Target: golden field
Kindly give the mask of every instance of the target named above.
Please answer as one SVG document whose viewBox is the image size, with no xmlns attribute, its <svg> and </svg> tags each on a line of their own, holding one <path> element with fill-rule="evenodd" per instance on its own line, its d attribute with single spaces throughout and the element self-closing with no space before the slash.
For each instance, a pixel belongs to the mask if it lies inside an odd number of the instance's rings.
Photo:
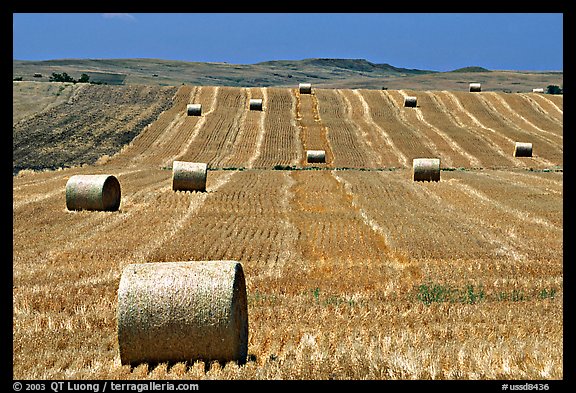
<svg viewBox="0 0 576 393">
<path fill-rule="evenodd" d="M 177 89 L 168 108 L 116 154 L 103 157 L 94 164 L 49 171 L 22 170 L 13 180 L 13 379 L 563 379 L 563 97 L 543 94 L 453 91 L 314 89 L 311 96 L 292 88 L 250 88 L 183 85 Z M 129 263 L 223 259 L 241 261 L 246 277 L 249 323 L 248 361 L 244 365 L 195 362 L 133 367 L 120 365 L 116 332 L 117 291 L 122 269 Z M 71 175 L 95 173 L 115 174 L 122 186 L 119 212 L 67 211 L 64 186 Z M 208 163 L 207 192 L 173 192 L 171 186 L 171 165 L 174 160 Z M 412 182 L 412 159 L 420 157 L 440 157 L 442 170 L 440 182 Z M 534 157 L 517 158 L 512 155 L 515 141 L 534 143 Z M 306 164 L 305 150 L 326 149 L 326 164 Z M 187 103 L 202 103 L 202 116 L 185 116 Z M 249 98 L 263 98 L 264 111 L 248 111 Z M 403 108 L 405 95 L 418 98 L 417 108 Z M 79 95 L 104 87 L 88 86 Z"/>
</svg>

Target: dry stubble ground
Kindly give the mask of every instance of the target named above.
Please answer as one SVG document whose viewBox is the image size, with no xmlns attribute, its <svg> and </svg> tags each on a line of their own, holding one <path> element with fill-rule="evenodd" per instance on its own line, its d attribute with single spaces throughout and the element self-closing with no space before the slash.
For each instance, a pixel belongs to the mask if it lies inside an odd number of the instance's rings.
<svg viewBox="0 0 576 393">
<path fill-rule="evenodd" d="M 425 106 L 407 114 L 399 104 L 402 92 L 353 91 L 320 91 L 304 105 L 295 89 L 266 89 L 270 112 L 245 114 L 247 101 L 256 89 L 181 86 L 171 106 L 121 153 L 95 165 L 48 172 L 24 172 L 13 178 L 13 374 L 16 379 L 563 379 L 562 157 L 562 102 L 541 101 L 546 117 L 536 108 L 519 116 L 505 117 L 507 109 L 496 97 L 460 97 L 459 122 L 447 114 L 430 113 Z M 249 361 L 244 365 L 190 363 L 120 366 L 116 333 L 116 293 L 123 266 L 133 262 L 232 259 L 240 260 L 245 268 L 249 302 Z M 64 203 L 64 185 L 73 173 L 116 173 L 122 185 L 123 200 L 119 212 L 68 212 Z M 440 183 L 413 183 L 407 165 L 418 152 L 430 151 L 455 163 L 468 157 L 454 147 L 464 147 L 480 127 L 495 156 L 466 152 L 480 161 L 483 169 L 444 167 Z M 169 169 L 163 165 L 175 157 L 193 157 L 201 148 L 204 160 L 212 164 L 206 193 L 173 193 Z M 317 170 L 271 170 L 277 164 L 299 166 L 308 141 L 326 145 L 334 156 Z M 546 147 L 534 157 L 515 164 L 497 151 L 508 151 L 514 133 L 532 137 Z M 181 118 L 186 103 L 201 99 L 208 110 L 202 119 Z M 456 103 L 439 93 L 432 93 L 438 108 Z M 292 146 L 297 150 L 289 156 L 276 146 Z M 236 168 L 217 168 L 213 164 L 232 162 Z M 353 146 L 357 155 L 343 154 Z M 476 128 L 464 124 L 473 117 Z"/>
</svg>

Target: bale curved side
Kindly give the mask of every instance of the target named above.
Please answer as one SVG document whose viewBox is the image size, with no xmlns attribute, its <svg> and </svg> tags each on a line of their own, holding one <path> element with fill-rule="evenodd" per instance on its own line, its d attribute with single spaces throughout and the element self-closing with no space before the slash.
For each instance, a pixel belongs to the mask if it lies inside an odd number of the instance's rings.
<svg viewBox="0 0 576 393">
<path fill-rule="evenodd" d="M 407 107 L 416 107 L 417 105 L 417 97 L 413 96 L 406 96 L 404 102 L 404 106 Z"/>
<path fill-rule="evenodd" d="M 440 159 L 436 158 L 417 158 L 413 160 L 413 181 L 440 181 Z"/>
<path fill-rule="evenodd" d="M 251 110 L 255 110 L 262 111 L 263 107 L 263 100 L 261 99 L 250 99 L 249 102 L 249 109 Z"/>
<path fill-rule="evenodd" d="M 518 142 L 516 142 L 515 145 L 514 153 L 514 157 L 532 157 L 532 143 Z"/>
<path fill-rule="evenodd" d="M 202 105 L 200 104 L 188 104 L 187 107 L 187 115 L 190 116 L 201 116 L 202 110 Z"/>
<path fill-rule="evenodd" d="M 306 152 L 307 162 L 310 163 L 325 163 L 326 161 L 326 154 L 325 150 L 307 150 Z"/>
<path fill-rule="evenodd" d="M 311 94 L 312 92 L 312 88 L 311 83 L 300 83 L 299 86 L 299 90 L 300 94 Z"/>
<path fill-rule="evenodd" d="M 207 171 L 207 163 L 195 163 L 183 161 L 174 161 L 172 170 L 173 176 L 172 187 L 174 191 L 199 191 L 203 192 L 206 191 Z"/>
<path fill-rule="evenodd" d="M 472 92 L 481 92 L 481 84 L 479 83 L 470 83 L 469 87 L 469 91 Z"/>
<path fill-rule="evenodd" d="M 186 262 L 160 262 L 128 265 L 123 271 L 118 288 L 117 331 L 121 364 L 127 364 L 193 361 L 197 360 L 226 362 L 235 361 L 242 363 L 246 362 L 248 342 L 248 316 L 245 277 L 241 263 L 234 261 L 190 261 Z"/>
<path fill-rule="evenodd" d="M 117 211 L 120 205 L 121 195 L 121 190 L 120 183 L 114 175 L 102 174 L 100 175 L 75 175 L 70 177 L 66 185 L 66 206 L 68 210 L 85 210 L 108 211 Z"/>
</svg>

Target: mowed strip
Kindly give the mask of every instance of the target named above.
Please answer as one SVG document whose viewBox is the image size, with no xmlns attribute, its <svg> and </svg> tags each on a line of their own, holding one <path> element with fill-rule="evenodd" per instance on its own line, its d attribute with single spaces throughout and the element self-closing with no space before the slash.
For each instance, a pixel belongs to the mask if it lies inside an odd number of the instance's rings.
<svg viewBox="0 0 576 393">
<path fill-rule="evenodd" d="M 510 154 L 506 152 L 485 135 L 486 129 L 479 127 L 471 119 L 462 109 L 458 102 L 453 99 L 454 96 L 445 95 L 444 92 L 425 92 L 431 99 L 432 106 L 428 108 L 423 107 L 423 112 L 427 111 L 429 119 L 438 127 L 442 127 L 458 145 L 470 155 L 474 156 L 476 162 L 482 167 L 494 168 L 495 167 L 516 166 L 516 162 Z"/>
<path fill-rule="evenodd" d="M 353 107 L 353 111 L 358 112 L 358 121 L 362 129 L 362 137 L 366 139 L 366 143 L 379 153 L 379 161 L 380 165 L 388 167 L 407 167 L 411 165 L 406 157 L 396 146 L 392 140 L 387 130 L 374 121 L 371 110 L 366 100 L 359 90 L 352 90 L 353 95 L 350 95 L 347 90 L 342 90 L 342 94 L 346 94 L 349 98 L 350 102 L 354 102 L 352 97 L 355 96 L 357 99 Z M 351 114 L 354 116 L 354 112 Z"/>
<path fill-rule="evenodd" d="M 296 98 L 291 89 L 285 88 L 266 88 L 266 100 L 264 104 L 266 113 L 263 126 L 265 131 L 260 148 L 260 154 L 253 159 L 252 166 L 255 168 L 271 168 L 277 165 L 289 165 L 294 166 L 300 163 L 303 155 L 303 149 L 299 134 L 300 130 L 297 124 L 296 115 L 296 107 L 297 103 Z"/>
<path fill-rule="evenodd" d="M 464 219 L 463 214 L 452 207 L 449 202 L 431 198 L 427 194 L 439 187 L 444 187 L 445 181 L 438 182 L 413 182 L 408 171 L 395 171 L 391 172 L 376 172 L 342 173 L 338 175 L 347 182 L 359 205 L 374 222 L 387 232 L 390 246 L 396 254 L 402 255 L 409 260 L 437 259 L 441 260 L 462 259 L 478 259 L 505 258 L 510 256 L 498 254 L 506 243 L 506 239 L 496 234 L 491 234 L 484 221 L 477 222 Z"/>
<path fill-rule="evenodd" d="M 561 160 L 552 160 L 547 151 L 552 149 L 553 154 L 556 149 L 547 140 L 543 140 L 535 135 L 529 133 L 514 123 L 505 115 L 499 112 L 498 108 L 481 93 L 451 92 L 458 100 L 464 109 L 469 113 L 484 127 L 494 132 L 492 139 L 496 143 L 506 152 L 512 156 L 514 150 L 515 142 L 532 142 L 534 147 L 533 157 L 527 157 L 522 159 L 526 166 L 535 167 L 548 167 L 561 164 Z"/>
<path fill-rule="evenodd" d="M 388 136 L 392 143 L 402 155 L 406 159 L 402 159 L 403 164 L 406 161 L 406 166 L 411 168 L 413 159 L 420 157 L 433 157 L 437 156 L 437 147 L 423 131 L 414 125 L 409 119 L 410 115 L 410 111 L 406 111 L 403 105 L 403 98 L 401 94 L 387 91 L 362 90 L 360 92 L 370 109 L 370 115 L 373 120 L 379 127 L 372 131 L 377 131 L 386 130 Z M 443 165 L 451 166 L 451 162 L 447 157 L 448 161 L 444 160 Z"/>
<path fill-rule="evenodd" d="M 314 90 L 314 94 L 301 94 L 298 89 L 293 90 L 297 101 L 296 108 L 296 118 L 298 126 L 300 129 L 300 138 L 303 150 L 302 158 L 300 163 L 303 167 L 308 165 L 305 152 L 308 150 L 324 150 L 326 166 L 333 166 L 333 162 L 334 158 L 328 135 L 329 130 L 327 129 L 325 124 L 322 123 L 319 112 L 318 107 L 317 89 Z"/>
<path fill-rule="evenodd" d="M 161 114 L 155 121 L 144 128 L 144 130 L 117 154 L 109 160 L 106 164 L 110 166 L 121 167 L 145 165 L 150 166 L 161 166 L 167 157 L 178 153 L 183 140 L 178 137 L 184 135 L 178 131 L 181 125 L 194 126 L 189 123 L 199 121 L 196 119 L 187 119 L 185 110 L 191 96 L 195 96 L 199 89 L 188 86 L 183 86 L 179 88 L 174 97 L 172 106 Z"/>
<path fill-rule="evenodd" d="M 230 181 L 222 185 L 216 193 L 210 194 L 201 208 L 195 210 L 181 226 L 179 231 L 160 247 L 150 254 L 149 259 L 157 261 L 202 260 L 237 260 L 244 264 L 248 272 L 255 268 L 261 271 L 268 271 L 267 276 L 272 275 L 273 269 L 278 269 L 275 275 L 284 276 L 282 268 L 287 261 L 296 256 L 294 245 L 297 235 L 287 221 L 286 207 L 288 195 L 288 171 L 278 171 L 252 170 L 250 171 L 235 171 Z M 216 171 L 224 174 L 232 171 Z"/>
<path fill-rule="evenodd" d="M 540 230 L 550 231 L 549 235 L 561 241 L 561 236 L 563 221 L 562 191 L 556 186 L 551 188 L 549 184 L 539 182 L 532 179 L 530 185 L 521 179 L 514 179 L 511 174 L 500 171 L 487 171 L 483 172 L 475 172 L 468 183 L 459 182 L 457 186 L 463 186 L 464 191 L 499 210 L 514 217 L 516 222 L 523 222 L 531 226 L 536 232 Z M 534 175 L 542 181 L 550 177 L 549 173 L 542 172 Z"/>
<path fill-rule="evenodd" d="M 328 130 L 328 136 L 334 157 L 334 167 L 381 167 L 382 165 L 378 157 L 375 152 L 365 128 L 362 128 L 356 123 L 355 118 L 362 117 L 354 113 L 354 107 L 349 100 L 355 97 L 348 97 L 343 90 L 323 89 L 315 89 L 318 105 L 319 118 Z"/>
<path fill-rule="evenodd" d="M 191 97 L 190 102 L 194 103 L 198 102 L 202 103 L 202 110 L 203 116 L 199 117 L 195 116 L 187 116 L 186 122 L 180 130 L 181 136 L 178 138 L 179 148 L 177 153 L 168 157 L 164 162 L 164 167 L 171 167 L 174 161 L 183 161 L 183 158 L 187 153 L 191 146 L 196 140 L 206 122 L 215 109 L 219 91 L 219 87 L 212 88 L 200 87 L 196 89 L 201 89 L 197 97 Z"/>
<path fill-rule="evenodd" d="M 475 168 L 482 167 L 482 162 L 478 159 L 476 154 L 472 154 L 469 152 L 475 148 L 466 140 L 457 136 L 462 131 L 455 122 L 453 117 L 447 114 L 446 109 L 435 98 L 427 92 L 419 92 L 399 90 L 398 92 L 406 99 L 408 97 L 416 97 L 418 105 L 414 108 L 406 108 L 406 112 L 415 114 L 415 119 L 428 129 L 435 133 L 444 141 L 440 143 L 435 142 L 437 146 L 442 146 L 446 145 L 449 149 L 438 153 L 439 158 L 445 157 L 449 157 L 453 167 L 471 167 Z M 480 146 L 474 146 L 480 149 L 485 143 L 480 140 Z"/>
<path fill-rule="evenodd" d="M 478 99 L 491 111 L 498 117 L 500 122 L 505 126 L 502 128 L 504 132 L 516 141 L 527 142 L 533 143 L 533 156 L 532 160 L 538 163 L 534 158 L 540 159 L 549 166 L 556 165 L 562 165 L 563 159 L 563 152 L 562 137 L 546 132 L 540 132 L 533 127 L 524 119 L 500 97 L 494 94 L 482 93 L 477 95 Z"/>
<path fill-rule="evenodd" d="M 510 149 L 516 142 L 494 129 L 480 122 L 478 118 L 464 107 L 458 97 L 453 92 L 445 91 L 435 93 L 444 101 L 445 105 L 451 108 L 451 113 L 458 123 L 471 132 L 475 133 L 485 141 L 492 149 L 496 154 L 491 155 L 493 166 L 526 167 L 527 165 L 524 161 L 514 159 L 510 153 Z M 470 92 L 462 96 L 469 99 Z"/>
<path fill-rule="evenodd" d="M 520 119 L 536 133 L 549 137 L 552 142 L 562 144 L 563 138 L 563 126 L 557 122 L 550 119 L 543 110 L 539 110 L 538 106 L 534 105 L 531 101 L 527 99 L 525 94 L 507 94 L 494 92 L 491 94 L 505 103 L 504 106 L 509 110 L 514 110 L 516 118 Z"/>
<path fill-rule="evenodd" d="M 218 95 L 212 112 L 201 115 L 207 119 L 193 141 L 187 145 L 185 153 L 178 157 L 183 161 L 208 163 L 209 168 L 216 168 L 225 167 L 233 152 L 234 144 L 241 143 L 240 138 L 243 132 L 244 123 L 248 110 L 248 93 L 246 88 L 221 87 L 207 87 L 207 89 L 218 89 Z"/>
<path fill-rule="evenodd" d="M 543 100 L 550 104 L 551 108 L 563 117 L 563 95 L 549 95 L 545 96 L 538 94 L 534 94 L 539 97 L 539 99 Z"/>
<path fill-rule="evenodd" d="M 262 88 L 247 88 L 247 99 L 248 103 L 252 99 L 262 99 L 263 105 L 262 110 L 251 110 L 247 104 L 244 107 L 244 116 L 240 124 L 240 131 L 229 155 L 222 162 L 222 166 L 227 167 L 244 167 L 251 168 L 255 160 L 260 156 L 262 144 L 266 130 L 264 126 L 266 120 L 267 112 L 265 108 L 267 101 L 267 96 L 266 89 Z"/>
<path fill-rule="evenodd" d="M 563 124 L 563 111 L 547 99 L 540 94 L 536 93 L 520 93 L 519 95 L 525 100 L 532 105 L 535 110 L 540 114 L 541 114 L 548 120 L 560 127 L 560 131 L 562 134 Z"/>
<path fill-rule="evenodd" d="M 537 261 L 561 261 L 562 251 L 562 196 L 554 193 L 547 193 L 537 187 L 531 190 L 521 186 L 514 186 L 506 179 L 488 177 L 481 173 L 461 171 L 445 173 L 443 182 L 425 188 L 426 196 L 438 202 L 440 207 L 453 212 L 464 222 L 472 222 L 478 224 L 493 237 L 498 238 L 504 246 L 499 254 L 511 260 L 529 263 Z M 533 214 L 532 209 L 538 212 Z"/>
<path fill-rule="evenodd" d="M 334 291 L 350 291 L 350 287 L 346 285 L 352 271 L 356 280 L 352 286 L 361 290 L 367 287 L 378 287 L 379 283 L 374 281 L 374 275 L 369 273 L 376 270 L 385 271 L 397 263 L 395 256 L 391 253 L 385 234 L 376 230 L 367 222 L 353 202 L 353 198 L 343 185 L 328 171 L 294 171 L 290 174 L 295 183 L 291 188 L 293 194 L 289 219 L 298 230 L 299 235 L 297 244 L 303 259 L 300 263 L 302 274 L 294 280 L 302 282 L 297 285 L 317 285 L 330 288 Z"/>
</svg>

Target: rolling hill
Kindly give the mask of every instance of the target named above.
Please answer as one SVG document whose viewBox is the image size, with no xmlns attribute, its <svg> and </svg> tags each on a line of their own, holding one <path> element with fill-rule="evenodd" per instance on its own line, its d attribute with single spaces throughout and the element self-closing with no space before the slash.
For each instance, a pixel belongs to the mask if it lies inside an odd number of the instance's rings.
<svg viewBox="0 0 576 393">
<path fill-rule="evenodd" d="M 309 82 L 319 87 L 336 88 L 396 89 L 407 88 L 419 90 L 461 89 L 462 85 L 475 81 L 483 82 L 485 89 L 496 91 L 531 91 L 535 87 L 545 87 L 551 84 L 563 86 L 563 72 L 489 71 L 483 68 L 471 66 L 449 72 L 400 68 L 387 64 L 375 64 L 363 59 L 331 59 L 315 58 L 301 60 L 279 60 L 250 64 L 237 64 L 175 61 L 154 59 L 69 59 L 38 61 L 13 60 L 13 78 L 20 78 L 24 81 L 48 81 L 50 74 L 66 72 L 77 80 L 83 72 L 89 75 L 91 81 L 118 85 L 147 84 L 166 86 L 178 86 L 182 84 L 214 86 L 258 87 L 286 87 L 298 85 L 299 82 Z M 42 77 L 33 77 L 39 73 Z"/>
</svg>

